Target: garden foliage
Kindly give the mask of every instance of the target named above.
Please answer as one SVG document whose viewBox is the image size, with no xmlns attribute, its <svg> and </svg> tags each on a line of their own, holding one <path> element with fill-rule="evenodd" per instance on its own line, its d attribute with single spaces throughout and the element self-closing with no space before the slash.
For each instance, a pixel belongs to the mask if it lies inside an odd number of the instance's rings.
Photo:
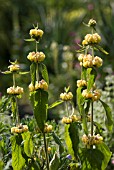
<svg viewBox="0 0 114 170">
<path fill-rule="evenodd" d="M 90 28 L 92 32 L 86 35 L 79 50 L 76 52 L 80 53 L 78 58 L 81 68 L 81 78 L 77 82 L 76 94 L 77 98 L 77 107 L 75 108 L 72 102 L 73 96 L 72 92 L 70 92 L 70 87 L 64 89 L 64 92 L 60 94 L 60 99 L 49 105 L 48 101 L 49 95 L 49 78 L 47 68 L 43 62 L 46 57 L 43 52 L 38 51 L 38 44 L 39 44 L 44 32 L 36 26 L 30 30 L 30 39 L 26 39 L 27 42 L 35 43 L 36 50 L 28 54 L 27 58 L 30 62 L 30 71 L 31 81 L 29 85 L 29 98 L 33 111 L 34 118 L 24 123 L 21 122 L 19 114 L 18 102 L 21 98 L 25 90 L 21 87 L 17 86 L 16 79 L 16 75 L 28 74 L 28 72 L 21 72 L 20 67 L 17 61 L 11 63 L 8 71 L 2 72 L 5 74 L 12 74 L 13 80 L 13 86 L 7 89 L 8 97 L 4 102 L 5 104 L 3 108 L 11 110 L 13 117 L 11 131 L 8 135 L 9 141 L 3 134 L 0 140 L 0 147 L 2 151 L 2 156 L 6 157 L 6 160 L 3 158 L 0 163 L 0 168 L 19 170 L 62 170 L 69 169 L 74 170 L 78 169 L 83 170 L 105 170 L 111 157 L 112 153 L 106 144 L 101 129 L 101 125 L 95 121 L 94 108 L 94 104 L 100 102 L 105 111 L 105 126 L 108 131 L 112 131 L 113 125 L 111 110 L 107 103 L 101 100 L 101 92 L 96 85 L 97 69 L 102 66 L 103 60 L 99 57 L 95 55 L 95 51 L 98 50 L 103 53 L 108 54 L 99 44 L 101 40 L 100 35 L 96 31 L 96 20 L 91 19 L 86 26 Z M 60 122 L 56 123 L 48 120 L 48 114 L 50 110 L 60 105 L 64 105 L 65 114 Z M 2 134 L 7 129 L 2 122 L 0 125 L 1 129 L 0 133 Z M 6 147 L 5 142 L 9 145 L 6 152 L 4 148 Z M 8 157 L 11 157 L 8 168 L 8 161 Z M 7 157 L 6 154 L 8 152 L 9 155 Z M 5 108 L 6 104 L 8 108 Z"/>
</svg>

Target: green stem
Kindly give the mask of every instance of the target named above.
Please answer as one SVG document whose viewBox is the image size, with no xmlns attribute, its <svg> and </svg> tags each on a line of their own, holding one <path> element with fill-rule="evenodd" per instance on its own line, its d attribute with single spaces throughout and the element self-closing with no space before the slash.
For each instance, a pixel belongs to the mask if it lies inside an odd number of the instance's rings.
<svg viewBox="0 0 114 170">
<path fill-rule="evenodd" d="M 38 44 L 36 40 L 36 54 L 38 50 Z"/>
<path fill-rule="evenodd" d="M 69 102 L 65 101 L 66 112 L 69 117 L 69 114 L 68 103 Z"/>
<path fill-rule="evenodd" d="M 16 82 L 15 77 L 15 73 L 13 73 L 13 83 L 14 89 L 16 86 Z"/>
<path fill-rule="evenodd" d="M 49 162 L 47 149 L 47 145 L 45 133 L 43 133 L 44 145 L 46 158 L 47 166 L 47 170 L 49 170 Z"/>
<path fill-rule="evenodd" d="M 39 74 L 38 63 L 35 64 L 37 64 L 36 67 L 36 77 L 38 83 L 39 81 Z"/>
<path fill-rule="evenodd" d="M 20 124 L 19 113 L 18 106 L 17 97 L 15 95 L 16 107 L 16 123 L 19 124 Z"/>
<path fill-rule="evenodd" d="M 91 103 L 91 136 L 93 136 L 93 100 Z"/>
</svg>

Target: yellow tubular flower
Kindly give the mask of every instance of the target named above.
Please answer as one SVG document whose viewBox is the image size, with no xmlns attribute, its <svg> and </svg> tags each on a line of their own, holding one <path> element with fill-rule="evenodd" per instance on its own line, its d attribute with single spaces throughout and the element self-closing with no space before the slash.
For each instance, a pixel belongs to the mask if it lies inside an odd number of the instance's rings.
<svg viewBox="0 0 114 170">
<path fill-rule="evenodd" d="M 18 95 L 23 94 L 24 91 L 23 88 L 18 86 L 16 87 L 12 86 L 14 87 L 11 87 L 7 89 L 7 93 L 13 95 Z"/>
<path fill-rule="evenodd" d="M 45 58 L 45 54 L 43 52 L 39 52 L 35 53 L 36 52 L 30 52 L 27 57 L 29 61 L 30 60 L 32 62 L 39 62 L 39 63 L 43 61 Z"/>
<path fill-rule="evenodd" d="M 69 117 L 63 117 L 62 119 L 62 123 L 68 124 L 72 123 L 72 119 Z"/>
<path fill-rule="evenodd" d="M 96 22 L 94 19 L 90 19 L 88 23 L 89 26 L 96 26 L 97 23 Z"/>
<path fill-rule="evenodd" d="M 93 57 L 89 54 L 88 54 L 84 56 L 83 61 L 83 67 L 88 68 L 88 67 L 92 67 L 93 65 L 92 60 L 93 62 Z"/>
<path fill-rule="evenodd" d="M 11 133 L 18 133 L 27 132 L 28 130 L 28 126 L 26 125 L 19 125 L 15 127 L 12 127 L 11 129 Z"/>
<path fill-rule="evenodd" d="M 84 54 L 80 54 L 78 58 L 79 61 L 82 62 L 83 62 Z"/>
<path fill-rule="evenodd" d="M 65 92 L 60 94 L 60 98 L 65 101 L 70 100 L 73 98 L 73 94 L 70 92 L 67 93 Z"/>
<path fill-rule="evenodd" d="M 92 92 L 88 92 L 86 88 L 85 90 L 82 91 L 82 96 L 87 99 L 92 98 L 93 98 L 93 93 Z"/>
<path fill-rule="evenodd" d="M 95 56 L 92 62 L 95 67 L 101 67 L 103 62 L 103 61 L 100 57 L 96 56 L 96 58 Z"/>
<path fill-rule="evenodd" d="M 80 87 L 87 86 L 87 82 L 86 81 L 81 79 L 82 80 L 77 80 L 77 87 Z"/>
<path fill-rule="evenodd" d="M 9 71 L 13 72 L 18 71 L 20 68 L 21 67 L 17 64 L 13 64 L 7 67 L 11 70 Z"/>
<path fill-rule="evenodd" d="M 29 90 L 30 92 L 35 91 L 35 88 L 32 83 L 30 83 L 29 88 Z"/>
<path fill-rule="evenodd" d="M 36 38 L 40 37 L 41 38 L 42 37 L 44 32 L 40 29 L 38 29 L 34 28 L 36 29 L 31 29 L 29 33 L 31 37 L 32 38 Z"/>
<path fill-rule="evenodd" d="M 93 91 L 93 95 L 92 100 L 95 101 L 99 100 L 101 96 L 101 94 L 100 90 L 97 89 Z"/>
</svg>

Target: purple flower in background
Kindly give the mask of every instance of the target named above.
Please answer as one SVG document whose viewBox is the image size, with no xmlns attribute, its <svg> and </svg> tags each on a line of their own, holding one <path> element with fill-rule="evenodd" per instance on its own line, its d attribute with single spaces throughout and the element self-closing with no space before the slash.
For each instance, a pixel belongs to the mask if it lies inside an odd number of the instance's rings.
<svg viewBox="0 0 114 170">
<path fill-rule="evenodd" d="M 72 156 L 70 154 L 65 157 L 70 160 L 71 158 L 72 160 Z"/>
<path fill-rule="evenodd" d="M 112 159 L 111 162 L 114 166 L 114 159 Z"/>
<path fill-rule="evenodd" d="M 92 4 L 88 4 L 87 8 L 88 8 L 89 11 L 92 11 L 94 9 L 94 5 Z"/>
</svg>

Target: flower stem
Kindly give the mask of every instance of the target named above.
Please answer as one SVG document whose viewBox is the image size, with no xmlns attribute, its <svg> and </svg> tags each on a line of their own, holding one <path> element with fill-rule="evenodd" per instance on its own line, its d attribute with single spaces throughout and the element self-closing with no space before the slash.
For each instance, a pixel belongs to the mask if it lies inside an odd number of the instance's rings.
<svg viewBox="0 0 114 170">
<path fill-rule="evenodd" d="M 47 149 L 47 145 L 45 133 L 43 133 L 44 145 L 46 158 L 47 166 L 47 170 L 49 170 L 49 162 Z"/>
<path fill-rule="evenodd" d="M 66 100 L 65 104 L 66 110 L 67 115 L 69 116 L 69 111 L 68 106 L 68 102 Z"/>
<path fill-rule="evenodd" d="M 39 81 L 39 74 L 38 63 L 36 63 L 36 77 L 38 83 Z"/>
<path fill-rule="evenodd" d="M 91 103 L 91 136 L 93 136 L 93 100 Z"/>
<path fill-rule="evenodd" d="M 13 73 L 13 83 L 14 89 L 16 86 L 15 75 L 15 73 Z"/>
<path fill-rule="evenodd" d="M 19 114 L 18 106 L 17 97 L 15 95 L 16 108 L 16 123 L 19 124 L 20 123 Z"/>
</svg>

